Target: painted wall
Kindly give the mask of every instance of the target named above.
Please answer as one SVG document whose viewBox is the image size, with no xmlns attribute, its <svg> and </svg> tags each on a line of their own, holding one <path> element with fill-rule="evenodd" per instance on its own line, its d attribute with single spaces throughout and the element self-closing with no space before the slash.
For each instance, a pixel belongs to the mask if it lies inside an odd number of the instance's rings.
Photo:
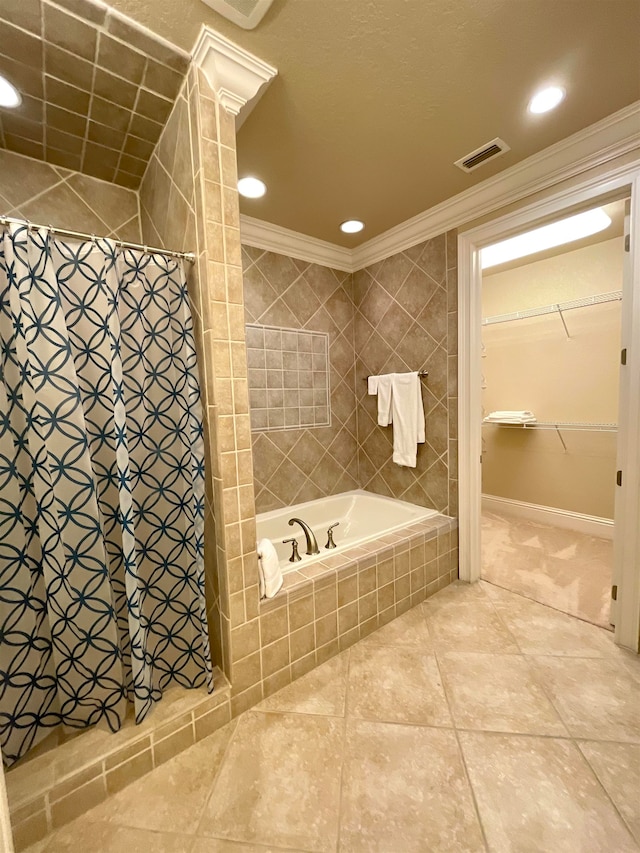
<svg viewBox="0 0 640 853">
<path fill-rule="evenodd" d="M 243 250 L 245 313 L 247 323 L 323 332 L 329 335 L 331 426 L 322 427 L 256 431 L 252 433 L 256 511 L 262 512 L 358 488 L 358 459 L 355 384 L 354 315 L 352 276 L 344 272 L 246 246 Z M 249 365 L 250 403 L 258 388 L 252 392 L 252 369 Z"/>
<path fill-rule="evenodd" d="M 530 409 L 540 421 L 611 423 L 617 422 L 621 303 L 615 302 L 572 310 L 564 314 L 570 337 L 566 335 L 560 317 L 556 314 L 482 327 L 486 358 L 482 362 L 484 379 L 483 406 L 485 413 L 498 409 Z M 483 493 L 608 518 L 613 517 L 616 433 L 562 431 L 567 451 L 554 431 L 511 429 L 488 425 L 483 426 Z M 622 236 L 553 257 L 483 277 L 483 318 L 622 289 Z"/>
</svg>

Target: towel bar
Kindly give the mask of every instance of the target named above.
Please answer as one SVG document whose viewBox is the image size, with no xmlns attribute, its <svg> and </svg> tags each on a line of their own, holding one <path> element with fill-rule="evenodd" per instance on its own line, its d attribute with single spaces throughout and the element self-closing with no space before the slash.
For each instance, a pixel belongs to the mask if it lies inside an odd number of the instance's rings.
<svg viewBox="0 0 640 853">
<path fill-rule="evenodd" d="M 420 378 L 424 378 L 428 376 L 430 372 L 422 370 L 421 371 L 417 371 L 418 375 Z M 367 382 L 369 377 L 363 377 L 363 378 Z"/>
</svg>

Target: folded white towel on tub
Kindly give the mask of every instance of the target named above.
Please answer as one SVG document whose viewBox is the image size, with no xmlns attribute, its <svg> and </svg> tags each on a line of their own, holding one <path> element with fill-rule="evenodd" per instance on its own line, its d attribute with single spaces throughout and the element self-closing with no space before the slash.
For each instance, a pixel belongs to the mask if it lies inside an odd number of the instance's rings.
<svg viewBox="0 0 640 853">
<path fill-rule="evenodd" d="M 267 538 L 263 538 L 257 544 L 257 549 L 259 568 L 259 576 L 260 598 L 273 598 L 283 585 L 283 577 L 278 556 L 275 548 L 271 540 Z"/>
</svg>

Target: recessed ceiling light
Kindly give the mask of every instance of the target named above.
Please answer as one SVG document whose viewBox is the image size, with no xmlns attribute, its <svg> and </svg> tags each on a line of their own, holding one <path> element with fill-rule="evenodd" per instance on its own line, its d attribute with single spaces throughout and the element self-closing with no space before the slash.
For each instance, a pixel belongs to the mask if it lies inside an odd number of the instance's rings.
<svg viewBox="0 0 640 853">
<path fill-rule="evenodd" d="M 607 228 L 611 223 L 611 219 L 600 207 L 547 225 L 481 249 L 481 267 L 484 269 L 568 243 L 597 233 Z"/>
<path fill-rule="evenodd" d="M 240 179 L 238 182 L 238 192 L 243 196 L 249 198 L 259 198 L 265 195 L 266 191 L 266 185 L 260 180 L 254 177 L 249 176 Z"/>
<path fill-rule="evenodd" d="M 364 229 L 364 223 L 359 220 L 347 220 L 340 225 L 340 230 L 347 234 L 358 233 Z"/>
<path fill-rule="evenodd" d="M 9 108 L 13 108 L 19 106 L 22 101 L 21 95 L 17 90 L 7 79 L 0 75 L 0 107 Z"/>
<path fill-rule="evenodd" d="M 535 114 L 539 114 L 547 112 L 559 105 L 564 98 L 566 93 L 563 88 L 556 86 L 551 86 L 537 92 L 532 98 L 529 103 L 529 111 Z"/>
</svg>

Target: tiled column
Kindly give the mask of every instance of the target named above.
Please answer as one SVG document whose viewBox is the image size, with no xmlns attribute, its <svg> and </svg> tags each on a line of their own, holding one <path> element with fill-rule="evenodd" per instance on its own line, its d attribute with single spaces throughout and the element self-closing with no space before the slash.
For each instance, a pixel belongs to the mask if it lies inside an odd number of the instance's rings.
<svg viewBox="0 0 640 853">
<path fill-rule="evenodd" d="M 204 375 L 204 397 L 209 428 L 209 462 L 213 480 L 213 500 L 216 522 L 216 553 L 218 588 L 220 615 L 220 643 L 223 667 L 232 684 L 234 694 L 242 693 L 261 681 L 258 620 L 258 586 L 252 456 L 249 418 L 235 139 L 235 120 L 218 102 L 203 73 L 194 69 L 192 75 L 189 102 L 192 127 L 194 169 L 196 176 L 196 213 Z M 234 665 L 234 645 L 239 634 L 251 636 L 250 644 L 257 650 L 256 658 Z M 241 652 L 246 655 L 246 642 Z"/>
</svg>

